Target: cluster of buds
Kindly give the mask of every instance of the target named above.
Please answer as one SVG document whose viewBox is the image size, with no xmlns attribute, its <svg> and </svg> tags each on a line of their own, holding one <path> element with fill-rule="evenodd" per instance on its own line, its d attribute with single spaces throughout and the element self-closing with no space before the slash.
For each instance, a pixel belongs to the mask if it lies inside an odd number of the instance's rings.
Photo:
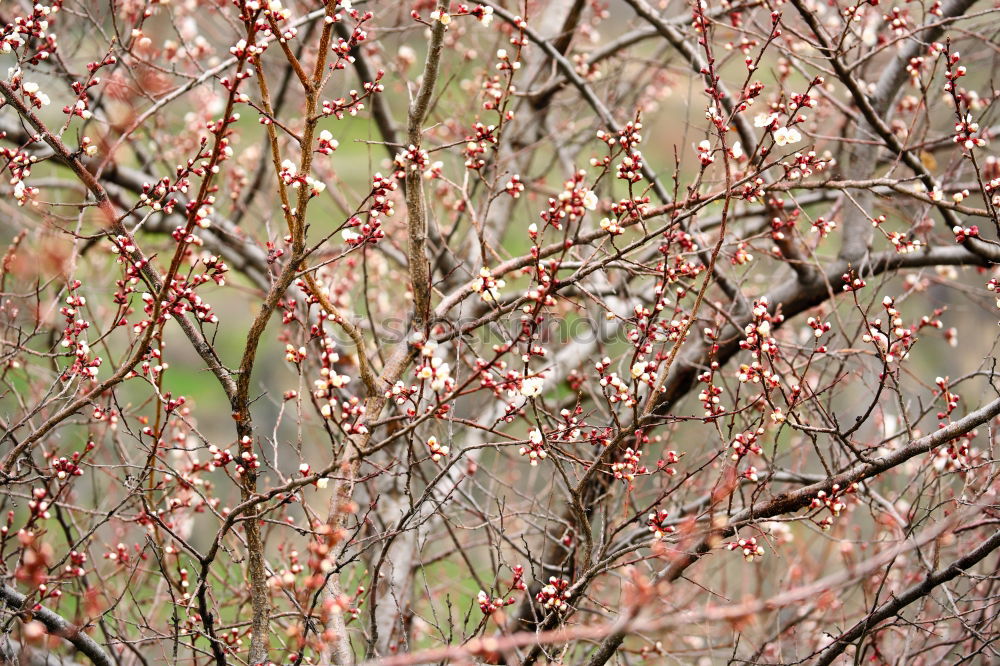
<svg viewBox="0 0 1000 666">
<path fill-rule="evenodd" d="M 547 458 L 547 453 L 544 448 L 545 439 L 541 431 L 534 427 L 528 434 L 528 444 L 519 448 L 519 454 L 522 456 L 528 456 L 530 466 L 537 466 L 538 462 Z"/>
<path fill-rule="evenodd" d="M 431 340 L 422 344 L 421 351 L 421 361 L 415 366 L 415 376 L 422 381 L 430 381 L 430 387 L 434 392 L 451 391 L 456 384 L 450 374 L 450 365 L 440 357 L 433 356 L 438 344 Z"/>
<path fill-rule="evenodd" d="M 570 598 L 569 587 L 569 582 L 563 579 L 556 577 L 550 577 L 548 583 L 540 590 L 536 596 L 536 601 L 542 605 L 545 609 L 561 613 L 566 611 L 569 607 L 567 602 Z"/>
<path fill-rule="evenodd" d="M 345 228 L 341 231 L 341 235 L 345 243 L 350 246 L 354 247 L 366 244 L 377 244 L 385 235 L 380 222 L 376 217 L 370 217 L 370 222 L 364 223 L 356 216 L 352 216 L 345 223 Z"/>
<path fill-rule="evenodd" d="M 986 181 L 983 186 L 984 195 L 991 197 L 991 203 L 995 206 L 1000 207 L 1000 158 L 991 154 L 986 159 L 982 170 L 983 178 Z"/>
<path fill-rule="evenodd" d="M 477 601 L 481 610 L 484 615 L 490 615 L 504 607 L 514 604 L 516 601 L 514 597 L 510 597 L 506 599 L 502 597 L 491 597 L 485 590 L 480 590 L 477 596 Z"/>
<path fill-rule="evenodd" d="M 614 403 L 621 402 L 628 406 L 635 405 L 635 399 L 630 390 L 629 383 L 625 381 L 615 373 L 613 372 L 600 378 L 599 383 L 602 388 L 610 388 L 611 390 L 607 397 L 610 403 Z"/>
<path fill-rule="evenodd" d="M 906 70 L 910 77 L 911 83 L 914 87 L 920 87 L 920 76 L 925 66 L 926 60 L 923 56 L 918 56 L 909 59 Z"/>
<path fill-rule="evenodd" d="M 105 409 L 100 406 L 95 406 L 91 413 L 91 417 L 94 422 L 103 423 L 107 423 L 110 427 L 112 431 L 116 430 L 120 419 L 118 411 L 113 409 Z"/>
<path fill-rule="evenodd" d="M 913 336 L 914 330 L 904 326 L 899 312 L 895 307 L 893 298 L 885 295 L 882 304 L 889 318 L 888 327 L 884 329 L 884 323 L 879 317 L 869 322 L 869 331 L 862 336 L 862 340 L 866 343 L 874 343 L 883 352 L 885 363 L 893 363 L 898 358 L 905 358 L 908 350 L 915 340 Z"/>
<path fill-rule="evenodd" d="M 986 285 L 986 289 L 992 293 L 996 294 L 996 306 L 1000 309 L 1000 279 L 996 278 L 991 278 Z"/>
<path fill-rule="evenodd" d="M 717 361 L 712 361 L 710 365 L 710 369 L 699 374 L 698 381 L 707 384 L 698 394 L 698 398 L 705 410 L 705 418 L 714 418 L 720 416 L 726 409 L 722 406 L 720 396 L 724 390 L 720 387 L 715 385 L 713 380 L 715 372 L 719 369 L 719 365 Z"/>
<path fill-rule="evenodd" d="M 753 562 L 755 558 L 763 557 L 764 553 L 764 548 L 758 544 L 756 537 L 749 537 L 725 544 L 727 549 L 731 551 L 735 551 L 739 550 L 747 562 Z"/>
<path fill-rule="evenodd" d="M 964 243 L 971 238 L 978 238 L 980 235 L 980 231 L 977 225 L 974 225 L 970 227 L 963 227 L 957 226 L 953 227 L 952 231 L 955 237 L 955 241 L 960 244 Z"/>
<path fill-rule="evenodd" d="M 395 213 L 392 193 L 398 189 L 398 185 L 394 180 L 383 177 L 380 173 L 376 173 L 373 178 L 369 199 L 371 201 L 368 213 L 371 218 L 383 217 L 392 217 Z"/>
<path fill-rule="evenodd" d="M 79 117 L 84 120 L 90 119 L 93 115 L 89 108 L 89 99 L 86 91 L 94 86 L 99 85 L 101 81 L 100 77 L 93 77 L 85 83 L 74 81 L 71 86 L 78 97 L 77 101 L 73 104 L 64 106 L 62 110 L 64 114 Z"/>
<path fill-rule="evenodd" d="M 251 59 L 260 55 L 265 51 L 268 45 L 266 41 L 262 41 L 259 43 L 250 44 L 245 39 L 241 39 L 229 49 L 230 54 L 240 60 L 244 60 Z"/>
<path fill-rule="evenodd" d="M 760 455 L 762 450 L 758 442 L 759 438 L 765 433 L 765 429 L 761 426 L 757 430 L 744 433 L 737 434 L 729 447 L 733 449 L 732 458 L 735 462 L 749 454 Z"/>
<path fill-rule="evenodd" d="M 771 237 L 776 241 L 782 241 L 787 239 L 783 229 L 794 229 L 796 225 L 799 215 L 799 210 L 795 209 L 787 217 L 781 216 L 772 217 L 770 224 L 771 230 Z"/>
<path fill-rule="evenodd" d="M 947 54 L 946 59 L 947 64 L 945 74 L 946 82 L 944 86 L 944 90 L 950 93 L 955 91 L 955 81 L 967 74 L 967 68 L 963 65 L 956 66 L 960 59 L 960 52 L 956 52 Z M 947 50 L 945 46 L 935 42 L 933 46 L 935 50 L 942 53 Z"/>
<path fill-rule="evenodd" d="M 523 591 L 527 589 L 527 585 L 524 581 L 524 568 L 520 565 L 515 565 L 511 568 L 513 575 L 512 581 L 510 587 L 511 590 Z"/>
<path fill-rule="evenodd" d="M 609 234 L 615 236 L 623 234 L 625 230 L 622 224 L 621 220 L 606 217 L 601 219 L 600 224 L 600 228 Z"/>
<path fill-rule="evenodd" d="M 339 143 L 328 130 L 323 129 L 320 133 L 318 140 L 318 145 L 316 152 L 326 155 L 330 155 L 339 148 Z"/>
<path fill-rule="evenodd" d="M 915 252 L 925 245 L 921 240 L 912 238 L 907 234 L 899 232 L 890 232 L 886 234 L 887 240 L 891 243 L 896 252 L 902 254 L 906 254 Z"/>
<path fill-rule="evenodd" d="M 94 449 L 96 445 L 91 441 L 87 442 L 83 455 L 79 452 L 75 452 L 68 458 L 65 457 L 53 458 L 51 465 L 54 475 L 59 481 L 65 481 L 71 477 L 75 477 L 82 476 L 84 472 L 81 466 L 83 456 L 88 452 Z"/>
<path fill-rule="evenodd" d="M 168 214 L 172 212 L 176 204 L 176 200 L 166 198 L 169 193 L 173 191 L 169 178 L 165 177 L 153 184 L 149 183 L 143 183 L 142 190 L 139 196 L 139 201 L 141 206 L 148 206 L 155 211 L 162 211 Z"/>
<path fill-rule="evenodd" d="M 640 356 L 640 360 L 633 364 L 630 370 L 631 376 L 639 382 L 647 384 L 651 386 L 655 383 L 657 366 L 656 361 L 649 361 L 643 360 Z"/>
<path fill-rule="evenodd" d="M 336 350 L 335 342 L 331 337 L 325 336 L 320 341 L 322 350 L 320 354 L 321 367 L 320 372 L 321 378 L 314 381 L 313 396 L 323 403 L 319 409 L 324 418 L 332 418 L 338 402 L 338 398 L 340 394 L 351 380 L 350 376 L 339 373 L 337 367 L 340 361 L 340 357 Z"/>
<path fill-rule="evenodd" d="M 616 216 L 619 221 L 619 226 L 623 227 L 628 225 L 630 221 L 634 222 L 645 218 L 649 211 L 649 206 L 650 200 L 648 196 L 643 196 L 635 195 L 628 198 L 623 198 L 611 204 L 611 213 Z"/>
<path fill-rule="evenodd" d="M 321 113 L 326 116 L 332 116 L 342 120 L 346 115 L 355 116 L 365 109 L 364 100 L 371 95 L 384 92 L 384 86 L 380 81 L 383 71 L 379 70 L 376 81 L 363 83 L 363 93 L 353 89 L 349 92 L 347 97 L 340 97 L 333 100 L 323 100 L 321 107 Z"/>
<path fill-rule="evenodd" d="M 494 17 L 494 11 L 492 7 L 479 5 L 474 6 L 470 8 L 467 4 L 459 4 L 453 16 L 473 16 L 483 27 L 487 27 L 491 24 Z"/>
<path fill-rule="evenodd" d="M 86 571 L 84 567 L 87 561 L 88 557 L 86 553 L 72 550 L 69 555 L 69 562 L 64 568 L 64 576 L 69 577 L 81 577 L 85 575 Z"/>
<path fill-rule="evenodd" d="M 952 471 L 962 472 L 968 470 L 981 462 L 982 452 L 975 448 L 971 447 L 971 443 L 978 433 L 974 430 L 950 441 L 945 446 L 937 448 L 933 454 L 932 465 L 937 472 Z"/>
<path fill-rule="evenodd" d="M 131 556 L 127 546 L 123 543 L 119 542 L 114 549 L 103 554 L 104 559 L 123 565 L 127 564 L 131 561 Z"/>
<path fill-rule="evenodd" d="M 859 487 L 857 483 L 853 483 L 845 488 L 837 484 L 833 484 L 829 493 L 821 489 L 810 503 L 810 508 L 815 509 L 826 509 L 831 513 L 817 524 L 824 530 L 828 530 L 832 526 L 833 520 L 847 507 L 845 495 L 856 493 Z"/>
<path fill-rule="evenodd" d="M 659 510 L 648 515 L 646 524 L 656 540 L 664 540 L 668 534 L 676 533 L 676 528 L 668 524 L 668 512 L 664 510 Z"/>
<path fill-rule="evenodd" d="M 296 550 L 291 550 L 288 554 L 289 562 L 287 566 L 277 571 L 268 580 L 268 585 L 273 588 L 282 589 L 280 588 L 293 589 L 297 578 L 305 570 L 300 560 L 300 553 Z"/>
<path fill-rule="evenodd" d="M 23 181 L 31 175 L 32 165 L 37 161 L 37 157 L 15 147 L 0 147 L 0 158 L 4 159 L 6 167 L 11 175 L 10 182 L 13 187 L 13 195 L 19 206 L 23 206 L 29 198 L 38 194 L 38 189 L 29 186 Z M 6 133 L 0 133 L 0 136 L 6 136 Z"/>
<path fill-rule="evenodd" d="M 852 271 L 842 275 L 843 284 L 842 289 L 843 292 L 853 292 L 862 289 L 866 286 L 866 282 L 855 273 Z"/>
<path fill-rule="evenodd" d="M 497 302 L 500 295 L 499 290 L 506 286 L 505 280 L 493 277 L 490 269 L 484 266 L 480 271 L 479 276 L 470 283 L 470 289 L 474 292 L 479 293 L 483 301 L 490 303 Z"/>
<path fill-rule="evenodd" d="M 550 438 L 557 441 L 576 441 L 581 437 L 583 430 L 587 425 L 580 417 L 583 413 L 582 406 L 578 405 L 572 410 L 565 408 L 560 410 L 559 415 L 562 420 L 562 426 L 550 432 Z"/>
<path fill-rule="evenodd" d="M 586 173 L 579 170 L 572 178 L 564 183 L 563 189 L 557 197 L 548 199 L 548 209 L 539 215 L 546 226 L 550 225 L 560 231 L 565 224 L 583 217 L 588 210 L 596 210 L 599 200 L 595 192 L 582 185 Z"/>
<path fill-rule="evenodd" d="M 308 355 L 307 349 L 303 346 L 296 348 L 292 343 L 287 343 L 285 349 L 285 358 L 289 363 L 298 364 L 302 362 Z"/>
<path fill-rule="evenodd" d="M 631 484 L 636 475 L 648 474 L 648 469 L 640 464 L 641 450 L 634 450 L 630 447 L 623 453 L 621 461 L 617 461 L 611 465 L 611 469 L 615 478 Z"/>
<path fill-rule="evenodd" d="M 477 601 L 484 615 L 490 615 L 504 607 L 515 603 L 515 599 L 512 595 L 505 599 L 503 595 L 493 597 L 481 589 L 477 596 Z M 524 573 L 523 567 L 519 565 L 512 566 L 513 578 L 508 593 L 526 590 L 527 586 L 523 579 Z"/>
<path fill-rule="evenodd" d="M 715 160 L 710 141 L 706 139 L 701 141 L 696 148 L 697 155 L 703 167 L 706 167 L 712 164 Z"/>
<path fill-rule="evenodd" d="M 437 10 L 433 10 L 429 15 L 430 20 L 441 23 L 442 25 L 447 26 L 451 24 L 452 20 L 452 16 L 450 13 Z M 413 18 L 419 19 L 419 15 L 415 10 L 412 14 Z"/>
<path fill-rule="evenodd" d="M 883 20 L 887 23 L 889 27 L 896 36 L 902 36 L 906 34 L 908 30 L 908 18 L 907 13 L 904 9 L 897 7 L 893 7 L 889 12 L 883 15 Z"/>
<path fill-rule="evenodd" d="M 509 69 L 508 80 L 506 83 L 502 81 L 500 76 L 496 75 L 485 77 L 481 85 L 482 94 L 484 99 L 482 106 L 484 111 L 496 111 L 500 116 L 500 110 L 506 97 L 516 91 L 516 87 L 510 83 L 510 78 L 513 78 L 514 66 Z M 502 115 L 503 120 L 511 120 L 514 116 L 513 111 L 508 109 Z M 506 51 L 502 50 L 498 50 L 498 55 L 503 54 L 506 59 Z"/>
<path fill-rule="evenodd" d="M 415 386 L 407 387 L 403 381 L 397 381 L 390 389 L 386 391 L 384 395 L 387 399 L 391 399 L 398 405 L 403 405 L 415 395 L 419 392 L 419 387 Z"/>
<path fill-rule="evenodd" d="M 761 177 L 756 178 L 744 183 L 736 191 L 741 199 L 748 201 L 762 201 L 765 196 L 765 180 Z"/>
<path fill-rule="evenodd" d="M 747 244 L 741 241 L 738 244 L 730 260 L 732 265 L 737 266 L 747 265 L 752 262 L 754 258 L 752 254 L 747 251 Z"/>
<path fill-rule="evenodd" d="M 809 317 L 806 322 L 810 329 L 812 329 L 812 336 L 816 339 L 820 338 L 831 330 L 832 326 L 829 322 L 820 320 L 815 317 Z M 825 352 L 825 345 L 817 349 L 820 353 Z"/>
<path fill-rule="evenodd" d="M 771 315 L 769 311 L 769 303 L 766 297 L 762 297 L 759 301 L 755 302 L 752 309 L 753 320 L 745 326 L 744 331 L 745 338 L 739 342 L 740 348 L 751 352 L 754 359 L 759 359 L 763 356 L 774 356 L 778 354 L 778 347 L 776 341 L 771 337 L 772 325 L 779 325 L 785 318 L 780 314 Z"/>
<path fill-rule="evenodd" d="M 50 518 L 50 503 L 47 499 L 48 495 L 48 491 L 44 488 L 34 488 L 31 494 L 31 498 L 27 503 L 31 516 L 32 521 L 42 520 L 46 520 Z"/>
<path fill-rule="evenodd" d="M 231 452 L 227 449 L 221 449 L 215 445 L 211 445 L 207 448 L 212 458 L 211 465 L 216 468 L 222 468 L 235 460 L 235 459 Z"/>
<path fill-rule="evenodd" d="M 986 139 L 981 136 L 975 136 L 980 132 L 980 128 L 979 124 L 973 121 L 971 114 L 966 114 L 965 118 L 955 124 L 955 135 L 952 140 L 958 144 L 962 144 L 965 149 L 969 150 L 985 147 L 986 143 Z"/>
<path fill-rule="evenodd" d="M 355 59 L 351 54 L 361 43 L 367 40 L 368 35 L 363 25 L 374 17 L 371 11 L 361 14 L 358 10 L 352 8 L 350 0 L 339 3 L 341 8 L 347 10 L 357 22 L 350 35 L 347 39 L 338 37 L 335 43 L 331 45 L 331 50 L 337 57 L 336 62 L 330 65 L 330 69 L 339 70 L 345 69 L 347 63 L 353 63 Z M 337 13 L 324 19 L 327 24 L 340 21 L 342 18 L 341 14 Z"/>
<path fill-rule="evenodd" d="M 407 172 L 423 172 L 427 171 L 430 165 L 430 161 L 428 152 L 411 144 L 408 148 L 396 154 L 394 161 L 394 175 L 397 179 L 401 179 L 405 178 Z"/>
<path fill-rule="evenodd" d="M 519 198 L 521 194 L 525 191 L 525 186 L 518 174 L 514 174 L 506 184 L 504 190 L 510 196 L 515 199 Z"/>
<path fill-rule="evenodd" d="M 74 357 L 73 365 L 65 371 L 67 376 L 79 375 L 91 380 L 95 380 L 103 360 L 99 356 L 93 355 L 85 334 L 90 327 L 90 322 L 83 318 L 81 311 L 86 304 L 86 298 L 76 292 L 82 284 L 79 280 L 74 280 L 67 286 L 69 293 L 65 301 L 66 305 L 60 309 L 60 314 L 65 318 L 65 325 L 62 335 L 61 346 L 71 351 Z"/>
<path fill-rule="evenodd" d="M 47 32 L 53 16 L 62 8 L 63 0 L 54 0 L 51 5 L 33 4 L 31 13 L 27 16 L 16 16 L 0 30 L 0 53 L 8 54 L 21 48 L 29 39 L 36 43 L 37 52 L 26 59 L 36 65 L 42 60 L 47 59 L 56 47 L 56 36 Z"/>
<path fill-rule="evenodd" d="M 821 238 L 827 237 L 833 230 L 837 228 L 837 223 L 833 220 L 829 220 L 823 217 L 817 217 L 811 224 L 811 230 L 814 232 L 819 233 Z"/>
<path fill-rule="evenodd" d="M 793 113 L 803 109 L 812 109 L 817 106 L 818 100 L 807 92 L 805 93 L 793 93 L 787 106 L 788 113 Z M 822 85 L 825 80 L 821 77 L 817 77 L 812 82 L 810 87 Z M 795 121 L 802 122 L 804 119 L 797 117 Z"/>
<path fill-rule="evenodd" d="M 641 130 L 643 125 L 638 119 L 628 122 L 618 133 L 618 142 L 624 153 L 621 160 L 616 168 L 616 178 L 632 184 L 638 183 L 643 178 L 642 173 L 644 162 L 642 154 L 638 148 L 642 140 Z"/>
<path fill-rule="evenodd" d="M 499 139 L 497 132 L 498 127 L 492 124 L 486 125 L 477 121 L 473 126 L 471 135 L 465 136 L 466 142 L 463 152 L 465 156 L 465 167 L 472 170 L 482 169 L 486 164 L 484 157 L 488 150 L 489 146 L 498 144 Z"/>
<path fill-rule="evenodd" d="M 450 450 L 450 447 L 440 444 L 435 436 L 430 436 L 427 441 L 427 446 L 431 454 L 431 458 L 434 462 L 438 462 L 449 454 Z"/>
<path fill-rule="evenodd" d="M 807 178 L 817 172 L 821 172 L 836 164 L 836 160 L 827 153 L 820 157 L 813 149 L 805 152 L 797 152 L 788 160 L 784 160 L 781 164 L 788 179 L 795 180 Z M 776 142 L 778 134 L 776 131 Z"/>
<path fill-rule="evenodd" d="M 203 273 L 187 276 L 179 276 L 171 282 L 170 296 L 171 300 L 162 307 L 163 316 L 168 319 L 172 316 L 181 316 L 187 312 L 191 312 L 200 321 L 213 324 L 218 323 L 218 318 L 214 313 L 210 304 L 204 301 L 195 291 L 200 285 L 210 282 L 214 282 L 220 286 L 225 285 L 225 276 L 229 268 L 219 257 L 212 255 L 203 258 L 206 269 Z M 152 314 L 151 301 L 148 294 L 144 294 L 143 298 L 147 314 Z"/>
<path fill-rule="evenodd" d="M 290 160 L 284 160 L 281 164 L 279 176 L 286 185 L 296 190 L 304 184 L 309 188 L 310 196 L 315 197 L 322 193 L 326 188 L 325 183 L 315 179 L 310 175 L 306 173 L 298 173 L 296 165 Z"/>
<path fill-rule="evenodd" d="M 742 383 L 746 383 L 761 384 L 766 387 L 773 389 L 778 388 L 781 383 L 781 376 L 768 367 L 755 360 L 750 364 L 741 364 L 737 372 L 737 379 Z"/>
<path fill-rule="evenodd" d="M 253 450 L 253 439 L 249 436 L 245 435 L 240 440 L 240 445 L 241 451 L 237 460 L 237 464 L 235 468 L 235 472 L 237 476 L 241 476 L 248 471 L 252 471 L 260 468 L 261 464 L 256 453 Z"/>
<path fill-rule="evenodd" d="M 935 377 L 935 383 L 940 390 L 939 394 L 945 404 L 945 411 L 938 412 L 936 417 L 939 421 L 943 421 L 949 418 L 956 408 L 957 409 L 960 398 L 959 394 L 951 392 L 948 387 L 949 381 L 947 377 Z"/>
<path fill-rule="evenodd" d="M 495 70 L 502 72 L 507 71 L 512 73 L 520 69 L 521 65 L 520 61 L 511 58 L 510 55 L 506 49 L 501 48 L 496 51 L 496 56 L 497 62 L 495 66 Z"/>
</svg>

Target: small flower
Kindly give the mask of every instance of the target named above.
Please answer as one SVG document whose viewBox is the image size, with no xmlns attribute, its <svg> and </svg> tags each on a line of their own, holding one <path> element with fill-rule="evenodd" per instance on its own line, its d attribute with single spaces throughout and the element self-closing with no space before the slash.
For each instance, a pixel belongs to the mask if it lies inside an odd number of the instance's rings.
<svg viewBox="0 0 1000 666">
<path fill-rule="evenodd" d="M 767 114 L 761 113 L 754 117 L 754 126 L 759 128 L 764 127 L 770 127 L 777 119 L 777 114 L 775 113 Z"/>
<path fill-rule="evenodd" d="M 521 395 L 525 397 L 533 397 L 538 395 L 542 392 L 544 385 L 544 379 L 541 377 L 527 377 L 522 380 L 520 391 Z"/>
<path fill-rule="evenodd" d="M 311 196 L 317 196 L 323 192 L 326 188 L 326 184 L 309 176 L 306 176 L 305 180 L 310 190 Z"/>
<path fill-rule="evenodd" d="M 774 132 L 774 137 L 775 143 L 779 146 L 783 146 L 796 143 L 801 141 L 802 137 L 799 131 L 794 128 L 781 127 Z"/>
<path fill-rule="evenodd" d="M 446 26 L 450 24 L 452 20 L 452 18 L 450 14 L 446 12 L 433 11 L 430 15 L 430 18 L 435 21 L 439 21 L 441 24 Z"/>
<path fill-rule="evenodd" d="M 547 458 L 547 454 L 543 447 L 544 441 L 544 437 L 536 427 L 529 432 L 528 439 L 531 446 L 522 446 L 519 450 L 520 455 L 528 457 L 530 466 L 537 466 L 538 462 Z"/>
<path fill-rule="evenodd" d="M 740 141 L 736 141 L 730 149 L 730 155 L 735 159 L 741 158 L 744 154 Z"/>
<path fill-rule="evenodd" d="M 589 210 L 596 210 L 599 200 L 596 194 L 592 190 L 587 190 L 582 199 L 583 207 Z"/>
</svg>

